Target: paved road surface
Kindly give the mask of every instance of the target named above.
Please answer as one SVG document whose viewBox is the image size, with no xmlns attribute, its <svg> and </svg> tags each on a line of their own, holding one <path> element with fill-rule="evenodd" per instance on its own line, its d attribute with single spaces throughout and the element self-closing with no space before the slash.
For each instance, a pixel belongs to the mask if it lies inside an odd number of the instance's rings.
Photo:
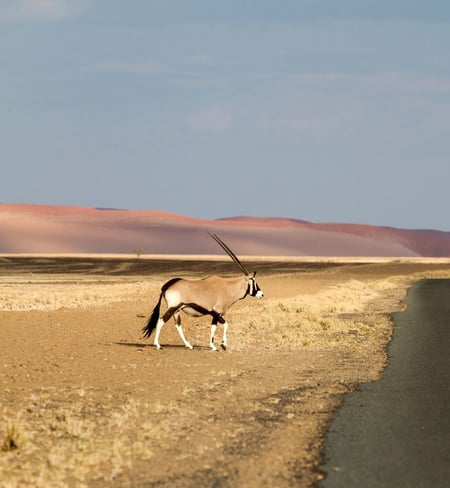
<svg viewBox="0 0 450 488">
<path fill-rule="evenodd" d="M 328 475 L 318 486 L 322 488 L 391 488 L 437 488 L 450 486 L 450 280 L 421 280 L 408 291 L 406 311 L 394 315 L 395 323 L 393 340 L 389 347 L 389 363 L 380 381 L 364 385 L 359 390 L 348 395 L 332 423 L 326 439 L 325 464 L 321 467 Z"/>
</svg>

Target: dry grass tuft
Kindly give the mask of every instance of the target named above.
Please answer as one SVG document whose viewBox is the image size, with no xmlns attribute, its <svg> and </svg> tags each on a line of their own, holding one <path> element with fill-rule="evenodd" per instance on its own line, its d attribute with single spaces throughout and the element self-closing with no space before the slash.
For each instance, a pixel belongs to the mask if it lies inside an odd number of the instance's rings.
<svg viewBox="0 0 450 488">
<path fill-rule="evenodd" d="M 0 432 L 0 443 L 1 441 L 0 450 L 3 452 L 10 452 L 24 449 L 29 439 L 29 437 L 23 425 L 18 418 L 14 420 L 4 421 L 3 424 L 3 428 Z M 3 414 L 1 418 L 5 418 Z"/>
</svg>

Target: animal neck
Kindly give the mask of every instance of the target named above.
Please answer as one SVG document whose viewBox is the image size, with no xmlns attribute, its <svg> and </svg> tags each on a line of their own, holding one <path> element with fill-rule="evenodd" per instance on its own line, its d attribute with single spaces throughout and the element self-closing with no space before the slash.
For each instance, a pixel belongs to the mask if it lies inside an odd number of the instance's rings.
<svg viewBox="0 0 450 488">
<path fill-rule="evenodd" d="M 230 286 L 232 286 L 235 291 L 235 296 L 239 296 L 238 300 L 240 299 L 244 299 L 247 295 L 248 294 L 249 286 L 248 282 L 245 277 L 241 276 L 241 277 L 230 278 L 229 280 Z"/>
</svg>

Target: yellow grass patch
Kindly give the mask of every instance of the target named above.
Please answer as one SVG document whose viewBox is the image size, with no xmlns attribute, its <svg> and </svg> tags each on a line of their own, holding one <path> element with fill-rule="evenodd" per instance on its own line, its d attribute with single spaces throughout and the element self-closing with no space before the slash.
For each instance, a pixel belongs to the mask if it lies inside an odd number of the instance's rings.
<svg viewBox="0 0 450 488">
<path fill-rule="evenodd" d="M 370 304 L 400 288 L 401 296 L 406 290 L 405 279 L 391 278 L 364 282 L 353 280 L 332 286 L 316 294 L 280 299 L 267 299 L 259 306 L 246 305 L 231 314 L 234 327 L 230 332 L 237 336 L 231 343 L 239 342 L 239 348 L 247 348 L 253 345 L 280 348 L 312 348 L 319 349 L 335 345 L 350 347 L 369 339 L 389 332 L 381 319 L 378 327 L 367 323 L 366 318 L 369 314 L 367 310 Z"/>
</svg>

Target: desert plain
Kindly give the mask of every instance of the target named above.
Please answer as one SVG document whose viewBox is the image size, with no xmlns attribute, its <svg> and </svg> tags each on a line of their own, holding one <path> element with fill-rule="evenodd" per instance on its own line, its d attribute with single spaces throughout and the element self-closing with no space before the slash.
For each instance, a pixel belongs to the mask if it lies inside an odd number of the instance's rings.
<svg viewBox="0 0 450 488">
<path fill-rule="evenodd" d="M 311 487 L 324 475 L 319 471 L 325 431 L 344 394 L 367 382 L 379 378 L 388 359 L 386 348 L 393 334 L 392 313 L 403 309 L 402 300 L 413 282 L 424 277 L 450 278 L 450 259 L 398 258 L 241 258 L 247 268 L 257 270 L 257 279 L 266 296 L 260 301 L 249 297 L 233 306 L 228 313 L 228 350 L 215 352 L 208 349 L 210 319 L 183 317 L 184 333 L 195 349 L 185 349 L 171 323 L 166 324 L 160 337 L 163 350 L 157 351 L 150 340 L 143 340 L 141 331 L 158 298 L 161 285 L 173 276 L 196 278 L 212 274 L 229 276 L 240 273 L 228 259 L 206 256 L 4 255 L 0 257 L 0 482 L 1 488 L 29 487 Z"/>
</svg>

